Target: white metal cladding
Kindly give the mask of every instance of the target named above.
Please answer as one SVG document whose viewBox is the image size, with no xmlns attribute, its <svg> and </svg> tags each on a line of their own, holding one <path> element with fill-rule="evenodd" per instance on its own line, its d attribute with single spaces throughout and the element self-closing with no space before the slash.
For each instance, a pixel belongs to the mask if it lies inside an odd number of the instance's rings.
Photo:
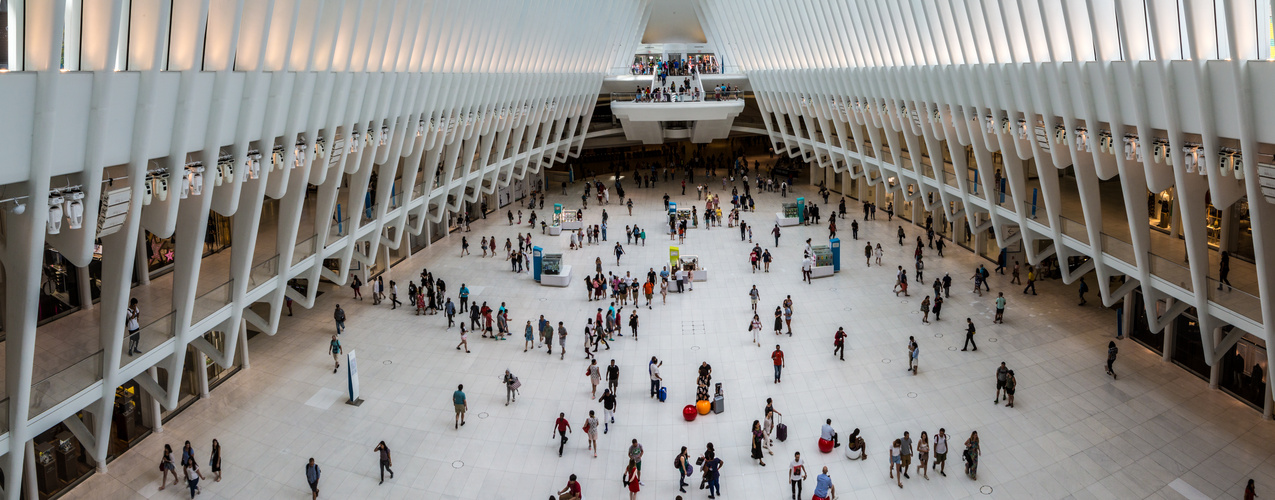
<svg viewBox="0 0 1275 500">
<path fill-rule="evenodd" d="M 1197 308 L 1206 361 L 1214 365 L 1244 331 L 1272 340 L 1275 310 L 1271 300 L 1275 243 L 1275 213 L 1258 177 L 1275 148 L 1275 119 L 1259 110 L 1275 109 L 1270 88 L 1275 88 L 1270 35 L 1271 1 L 1131 0 L 1039 1 L 1031 0 L 784 0 L 700 0 L 705 29 L 728 68 L 747 74 L 774 146 L 874 185 L 895 176 L 899 196 L 969 223 L 976 233 L 992 227 L 1001 248 L 1019 239 L 1053 241 L 1043 253 L 1026 244 L 1029 261 L 1086 254 L 1094 260 L 1074 272 L 1063 272 L 1066 283 L 1093 269 L 1104 304 L 1111 305 L 1141 284 L 1152 330 L 1158 331 L 1187 307 Z M 1210 299 L 1205 219 L 1206 195 L 1214 206 L 1225 207 L 1248 196 L 1258 279 L 1260 314 L 1241 315 Z M 1189 279 L 1170 280 L 1155 274 L 1145 193 L 1176 188 L 1190 267 Z M 1075 167 L 1083 214 L 1062 214 L 1057 177 L 1041 174 L 1045 224 L 1024 214 L 1026 166 L 1063 168 Z M 1130 229 L 1133 263 L 1114 257 L 1105 245 L 1098 181 L 1118 178 Z M 965 174 L 948 186 L 941 163 L 932 169 L 928 158 L 947 148 L 955 172 L 977 169 L 980 191 L 993 192 L 994 169 L 1003 166 L 1013 203 L 1001 208 L 975 195 Z M 1081 219 L 1087 241 L 1063 234 L 1059 215 Z M 1120 140 L 1128 134 L 1146 153 L 1126 160 Z M 1194 145 L 1204 152 L 1197 169 L 1188 165 L 1184 147 Z M 1168 158 L 1161 165 L 1151 153 L 1155 139 L 1167 144 Z M 1117 140 L 1114 150 L 1094 147 L 1101 130 Z M 1242 152 L 1242 166 L 1222 162 L 1223 148 Z M 1178 300 L 1169 310 L 1156 311 L 1157 299 Z M 1224 339 L 1214 328 L 1227 324 L 1238 327 Z M 1129 278 L 1120 288 L 1107 285 L 1111 276 Z"/>
<path fill-rule="evenodd" d="M 187 344 L 226 367 L 234 357 L 240 336 L 229 334 L 220 351 L 202 337 L 207 331 L 237 332 L 242 319 L 269 333 L 275 332 L 285 294 L 303 306 L 312 306 L 320 276 L 343 284 L 353 261 L 371 265 L 380 249 L 400 247 L 405 231 L 416 235 L 468 201 L 579 153 L 605 71 L 626 65 L 643 30 L 648 0 L 598 2 L 590 0 L 464 0 L 129 0 L 45 2 L 9 0 L 9 72 L 0 73 L 0 184 L 30 207 L 21 215 L 5 211 L 3 244 L 8 432 L 0 436 L 1 463 L 11 486 L 20 480 L 27 443 L 37 434 L 64 420 L 103 469 L 116 387 L 133 378 L 167 409 L 177 404 L 177 391 L 165 391 L 156 380 L 156 366 L 171 374 L 168 387 L 178 388 Z M 131 188 L 131 207 L 122 230 L 101 237 L 103 265 L 99 360 L 89 360 L 96 382 L 34 415 L 30 410 L 42 249 L 46 242 L 79 267 L 93 258 L 104 177 Z M 158 347 L 123 363 L 124 317 L 142 228 L 161 237 L 176 236 L 172 315 L 162 319 L 172 336 Z M 234 217 L 229 281 L 216 288 L 216 310 L 193 314 L 208 301 L 195 299 L 208 211 Z M 146 171 L 160 167 L 176 173 L 195 160 L 207 167 L 202 195 L 176 196 L 178 177 L 171 176 L 173 194 L 142 207 Z M 68 182 L 84 186 L 85 227 L 47 235 L 49 190 Z M 266 197 L 279 200 L 277 257 L 260 265 L 252 254 Z M 337 202 L 351 214 L 361 214 L 373 171 L 379 175 L 373 219 L 351 218 L 345 235 L 329 236 Z M 303 203 L 309 186 L 318 189 L 314 240 L 297 245 Z M 224 154 L 234 160 L 235 180 L 216 185 L 210 172 Z M 249 180 L 244 163 L 253 149 L 262 153 L 260 176 Z M 391 204 L 390 185 L 401 172 L 406 202 Z M 312 284 L 304 295 L 285 286 L 294 277 Z M 256 302 L 270 304 L 268 318 L 245 309 Z M 322 267 L 324 258 L 340 261 L 336 273 Z M 76 413 L 83 411 L 96 417 L 87 426 Z M 5 497 L 17 499 L 20 488 L 10 487 Z M 274 147 L 283 146 L 274 169 Z M 340 200 L 343 183 L 352 195 Z"/>
</svg>

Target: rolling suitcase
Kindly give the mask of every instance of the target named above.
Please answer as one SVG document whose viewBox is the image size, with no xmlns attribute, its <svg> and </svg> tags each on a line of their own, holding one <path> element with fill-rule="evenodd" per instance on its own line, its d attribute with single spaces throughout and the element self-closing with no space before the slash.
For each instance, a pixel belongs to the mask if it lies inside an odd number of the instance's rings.
<svg viewBox="0 0 1275 500">
<path fill-rule="evenodd" d="M 721 394 L 717 394 L 712 403 L 712 410 L 714 414 L 721 414 L 724 410 L 724 398 Z"/>
<path fill-rule="evenodd" d="M 665 402 L 667 397 L 667 391 L 666 387 L 660 387 L 658 391 L 658 398 L 660 402 Z"/>
<path fill-rule="evenodd" d="M 786 425 L 782 423 L 778 423 L 776 427 L 776 438 L 782 442 L 786 440 L 788 433 L 788 429 Z"/>
</svg>

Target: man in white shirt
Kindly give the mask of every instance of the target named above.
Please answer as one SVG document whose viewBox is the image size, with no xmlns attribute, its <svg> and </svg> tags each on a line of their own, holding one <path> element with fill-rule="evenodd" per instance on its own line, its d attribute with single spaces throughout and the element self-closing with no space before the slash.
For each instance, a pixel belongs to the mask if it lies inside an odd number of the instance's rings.
<svg viewBox="0 0 1275 500">
<path fill-rule="evenodd" d="M 792 492 L 792 497 L 794 500 L 801 498 L 802 482 L 807 476 L 804 466 L 804 461 L 802 461 L 800 451 L 794 454 L 794 459 L 790 464 L 790 484 Z"/>
<path fill-rule="evenodd" d="M 659 370 L 662 363 L 654 355 L 649 363 L 649 368 L 651 384 L 651 397 L 657 397 L 661 385 L 662 379 Z"/>
<path fill-rule="evenodd" d="M 834 447 L 839 447 L 840 445 L 837 434 L 831 425 L 831 419 L 827 419 L 821 430 L 821 439 L 823 440 L 832 442 Z"/>
<path fill-rule="evenodd" d="M 812 284 L 812 276 L 813 258 L 808 255 L 802 260 L 802 269 L 803 281 Z"/>
</svg>

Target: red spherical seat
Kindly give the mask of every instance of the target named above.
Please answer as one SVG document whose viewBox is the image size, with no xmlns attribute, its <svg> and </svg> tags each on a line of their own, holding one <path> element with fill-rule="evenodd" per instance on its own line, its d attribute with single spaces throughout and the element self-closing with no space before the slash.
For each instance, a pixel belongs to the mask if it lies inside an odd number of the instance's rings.
<svg viewBox="0 0 1275 500">
<path fill-rule="evenodd" d="M 822 438 L 818 440 L 818 446 L 819 450 L 823 453 L 831 453 L 834 447 L 833 441 L 826 440 Z"/>
<path fill-rule="evenodd" d="M 695 405 L 686 405 L 683 410 L 683 416 L 686 421 L 694 421 L 698 413 L 697 409 Z"/>
</svg>

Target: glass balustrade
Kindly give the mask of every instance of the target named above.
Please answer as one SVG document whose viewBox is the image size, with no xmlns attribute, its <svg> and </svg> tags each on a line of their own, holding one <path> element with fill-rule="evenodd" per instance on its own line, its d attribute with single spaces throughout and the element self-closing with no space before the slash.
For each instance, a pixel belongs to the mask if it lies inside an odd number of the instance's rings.
<svg viewBox="0 0 1275 500">
<path fill-rule="evenodd" d="M 250 270 L 248 278 L 248 290 L 252 290 L 279 274 L 279 255 L 275 255 L 269 259 L 254 266 Z"/>
<path fill-rule="evenodd" d="M 170 313 L 142 327 L 138 333 L 138 348 L 142 354 L 127 356 L 127 352 L 130 341 L 126 332 L 125 341 L 125 354 L 121 356 L 120 363 L 121 369 L 140 355 L 151 351 L 170 339 L 174 336 L 173 324 L 174 312 Z"/>
<path fill-rule="evenodd" d="M 230 280 L 196 297 L 192 313 L 191 322 L 193 324 L 202 320 L 229 304 L 232 298 L 232 288 L 233 280 Z"/>
<path fill-rule="evenodd" d="M 63 402 L 97 382 L 101 380 L 103 369 L 103 361 L 104 351 L 100 350 L 66 368 L 35 382 L 32 386 L 29 410 L 32 417 L 37 416 Z"/>
<path fill-rule="evenodd" d="M 1188 291 L 1193 291 L 1192 278 L 1189 270 L 1186 266 L 1174 262 L 1169 259 L 1152 253 L 1149 258 L 1151 274 L 1161 278 Z"/>
<path fill-rule="evenodd" d="M 1063 235 L 1069 236 L 1085 244 L 1090 244 L 1087 230 L 1083 224 L 1074 220 L 1064 217 L 1060 217 L 1061 231 Z"/>
<path fill-rule="evenodd" d="M 291 265 L 295 266 L 298 263 L 316 253 L 316 244 L 317 240 L 316 236 L 310 236 L 310 237 L 295 245 Z"/>
<path fill-rule="evenodd" d="M 1106 233 L 1101 233 L 1102 251 L 1114 258 L 1136 267 L 1137 265 L 1135 250 L 1131 243 L 1120 240 Z"/>
<path fill-rule="evenodd" d="M 1258 323 L 1263 321 L 1260 301 L 1258 297 L 1239 289 L 1223 285 L 1216 279 L 1208 278 L 1208 300 Z"/>
</svg>

